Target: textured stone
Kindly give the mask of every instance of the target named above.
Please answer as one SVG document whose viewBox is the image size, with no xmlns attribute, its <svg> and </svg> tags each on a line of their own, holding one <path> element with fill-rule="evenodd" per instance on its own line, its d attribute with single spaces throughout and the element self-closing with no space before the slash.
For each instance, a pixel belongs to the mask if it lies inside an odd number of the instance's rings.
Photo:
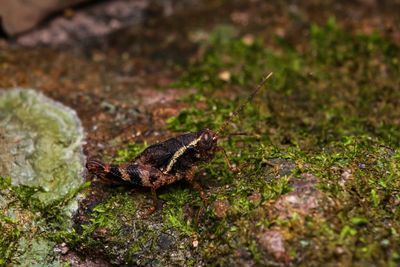
<svg viewBox="0 0 400 267">
<path fill-rule="evenodd" d="M 264 232 L 259 236 L 258 240 L 262 248 L 268 253 L 272 255 L 275 259 L 279 261 L 288 262 L 289 258 L 285 245 L 284 238 L 280 231 L 276 230 L 269 230 Z"/>
<path fill-rule="evenodd" d="M 66 7 L 80 2 L 84 2 L 86 0 L 66 0 L 64 1 L 52 0 L 0 0 L 0 16 L 2 19 L 4 29 L 8 34 L 12 35 L 20 33 L 31 29 L 43 19 L 51 13 L 55 11 L 60 10 Z"/>
<path fill-rule="evenodd" d="M 75 111 L 33 90 L 14 89 L 0 92 L 0 175 L 11 177 L 13 185 L 24 184 L 22 185 L 37 186 L 43 188 L 45 192 L 38 192 L 39 199 L 46 203 L 62 198 L 70 192 L 78 188 L 83 182 L 82 176 L 84 157 L 82 152 L 83 130 Z"/>
<path fill-rule="evenodd" d="M 52 231 L 52 226 L 43 219 L 44 210 L 32 210 L 33 206 L 21 203 L 18 194 L 18 184 L 38 189 L 31 198 L 40 201 L 42 207 L 52 206 L 54 201 L 66 200 L 59 207 L 66 220 L 77 207 L 76 199 L 70 199 L 83 183 L 82 175 L 84 159 L 82 151 L 83 131 L 79 119 L 73 110 L 33 90 L 14 89 L 12 90 L 0 91 L 0 177 L 10 177 L 13 187 L 2 185 L 0 193 L 0 215 L 8 219 L 0 222 L 0 230 L 3 236 L 0 240 L 8 248 L 5 254 L 6 262 L 14 266 L 62 266 L 57 258 L 54 241 L 48 240 L 45 231 Z M 57 227 L 71 228 L 72 223 L 67 220 L 63 226 L 58 224 Z M 67 253 L 68 249 L 64 244 L 60 253 Z"/>
<path fill-rule="evenodd" d="M 319 211 L 317 210 L 325 205 L 320 205 L 323 201 L 326 205 L 326 203 L 330 203 L 329 199 L 319 190 L 315 187 L 318 181 L 317 177 L 310 174 L 303 174 L 301 178 L 294 178 L 290 179 L 289 184 L 295 189 L 291 192 L 283 195 L 279 198 L 277 200 L 273 206 L 272 213 L 276 215 L 282 219 L 286 219 L 290 218 L 295 214 L 304 216 Z"/>
</svg>

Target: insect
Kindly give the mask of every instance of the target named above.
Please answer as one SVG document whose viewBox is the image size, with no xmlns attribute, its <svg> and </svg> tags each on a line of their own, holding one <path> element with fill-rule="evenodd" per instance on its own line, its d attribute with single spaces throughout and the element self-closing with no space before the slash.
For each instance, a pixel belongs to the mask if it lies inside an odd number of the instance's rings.
<svg viewBox="0 0 400 267">
<path fill-rule="evenodd" d="M 194 133 L 183 134 L 169 139 L 165 141 L 151 145 L 131 161 L 120 165 L 106 164 L 98 160 L 93 159 L 87 160 L 86 167 L 88 172 L 104 179 L 115 181 L 124 182 L 139 186 L 150 188 L 152 193 L 153 205 L 148 211 L 148 216 L 156 210 L 158 201 L 156 191 L 160 187 L 171 184 L 182 179 L 188 181 L 195 189 L 199 190 L 201 199 L 206 202 L 206 196 L 200 184 L 194 180 L 194 175 L 199 163 L 210 161 L 218 151 L 223 151 L 229 166 L 230 165 L 225 152 L 222 147 L 218 146 L 218 135 L 228 124 L 233 117 L 238 115 L 244 107 L 262 87 L 272 74 L 266 76 L 245 101 L 216 132 L 206 128 Z"/>
</svg>

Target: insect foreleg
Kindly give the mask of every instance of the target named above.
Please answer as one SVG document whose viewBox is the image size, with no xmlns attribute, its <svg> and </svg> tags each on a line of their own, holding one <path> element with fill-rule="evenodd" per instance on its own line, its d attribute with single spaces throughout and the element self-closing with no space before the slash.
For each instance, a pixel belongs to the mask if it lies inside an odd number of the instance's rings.
<svg viewBox="0 0 400 267">
<path fill-rule="evenodd" d="M 229 168 L 231 172 L 235 172 L 234 173 L 238 171 L 237 168 L 232 165 L 227 154 L 226 150 L 221 146 L 217 146 L 217 151 L 221 151 L 223 153 L 224 159 Z"/>
<path fill-rule="evenodd" d="M 207 198 L 202 186 L 201 185 L 200 183 L 194 180 L 194 176 L 196 168 L 197 167 L 192 167 L 190 170 L 189 169 L 185 175 L 184 179 L 191 184 L 193 188 L 199 191 L 200 196 L 202 200 L 206 205 L 207 201 Z"/>
<path fill-rule="evenodd" d="M 158 169 L 148 165 L 139 165 L 138 168 L 139 173 L 142 180 L 142 186 L 150 188 L 152 194 L 153 206 L 148 209 L 144 216 L 145 218 L 149 216 L 157 210 L 158 204 L 158 199 L 157 195 L 156 190 L 161 187 L 172 183 L 183 178 L 182 176 L 177 174 L 175 175 L 165 174 Z"/>
</svg>

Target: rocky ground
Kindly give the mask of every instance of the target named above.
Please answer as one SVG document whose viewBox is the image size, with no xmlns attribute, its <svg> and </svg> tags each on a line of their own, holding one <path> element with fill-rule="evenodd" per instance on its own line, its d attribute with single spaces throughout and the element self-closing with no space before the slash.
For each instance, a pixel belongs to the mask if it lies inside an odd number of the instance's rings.
<svg viewBox="0 0 400 267">
<path fill-rule="evenodd" d="M 396 266 L 400 264 L 400 153 L 399 149 L 400 127 L 400 47 L 400 3 L 396 1 L 308 1 L 304 3 L 293 1 L 238 1 L 186 1 L 181 5 L 157 1 L 140 1 L 142 5 L 132 17 L 119 17 L 121 27 L 112 28 L 109 23 L 112 12 L 102 18 L 102 10 L 112 10 L 106 2 L 69 13 L 60 18 L 61 22 L 50 21 L 34 31 L 10 40 L 0 40 L 0 89 L 9 90 L 14 87 L 32 88 L 76 111 L 85 132 L 84 155 L 118 163 L 130 160 L 148 145 L 181 133 L 208 127 L 216 130 L 242 102 L 265 74 L 273 70 L 274 75 L 264 88 L 229 125 L 220 140 L 237 171 L 231 172 L 220 153 L 213 161 L 200 167 L 195 177 L 205 188 L 208 201 L 203 203 L 197 191 L 182 181 L 158 191 L 161 206 L 150 218 L 143 218 L 143 213 L 152 204 L 151 193 L 141 188 L 105 184 L 84 173 L 79 177 L 81 184 L 53 201 L 42 201 L 42 188 L 28 184 L 18 185 L 10 173 L 1 173 L 0 238 L 0 265 L 32 265 L 109 266 L 113 265 L 148 266 L 174 265 L 197 266 Z M 56 25 L 80 25 L 80 11 L 107 30 L 99 31 L 90 27 L 71 36 L 71 28 Z M 80 206 L 73 215 L 68 212 L 77 198 Z M 119 5 L 130 5 L 129 1 L 114 1 Z M 9 159 L 3 166 L 13 166 L 15 161 Z M 2 145 L 2 155 L 11 150 Z M 58 171 L 55 179 L 65 176 Z M 0 130 L 1 141 L 6 134 Z"/>
</svg>

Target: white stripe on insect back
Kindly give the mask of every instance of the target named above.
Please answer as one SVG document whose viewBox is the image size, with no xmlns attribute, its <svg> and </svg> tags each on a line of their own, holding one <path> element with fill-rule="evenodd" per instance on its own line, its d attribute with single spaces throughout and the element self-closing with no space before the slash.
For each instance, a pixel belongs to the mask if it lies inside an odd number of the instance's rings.
<svg viewBox="0 0 400 267">
<path fill-rule="evenodd" d="M 187 149 L 191 147 L 196 145 L 202 138 L 202 135 L 199 136 L 199 137 L 191 142 L 186 146 L 185 145 L 176 151 L 168 164 L 166 168 L 163 172 L 165 174 L 167 174 L 172 168 L 180 156 L 184 154 Z"/>
</svg>

